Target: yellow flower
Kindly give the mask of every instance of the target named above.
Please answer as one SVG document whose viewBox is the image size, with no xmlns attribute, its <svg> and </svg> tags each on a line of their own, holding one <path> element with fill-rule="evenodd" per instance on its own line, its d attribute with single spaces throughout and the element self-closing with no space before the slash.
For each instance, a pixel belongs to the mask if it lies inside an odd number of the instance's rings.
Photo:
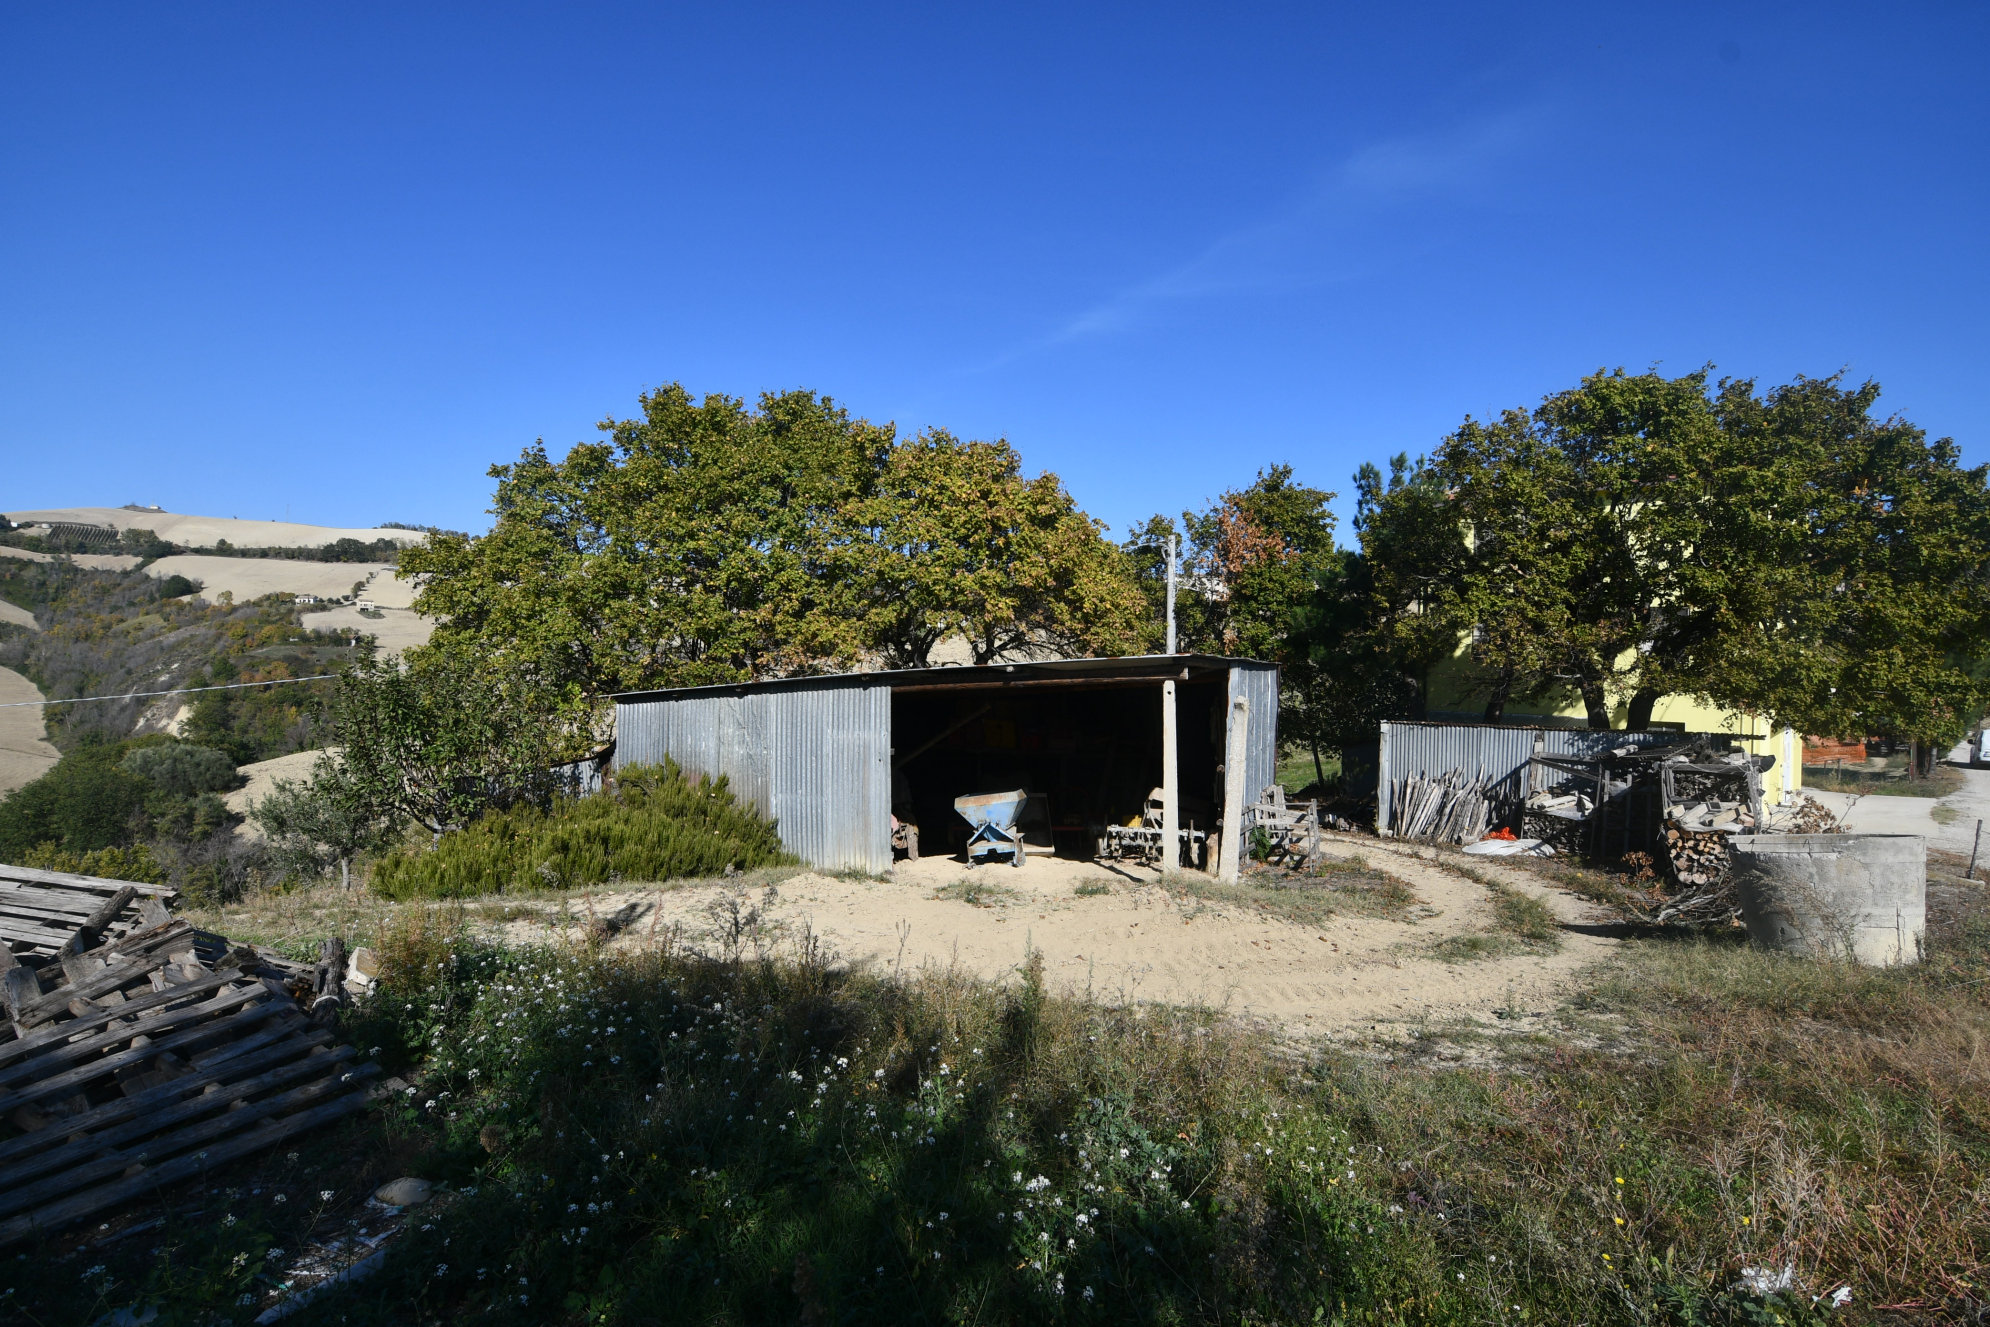
<svg viewBox="0 0 1990 1327">
<path fill-rule="evenodd" d="M 1621 1177 L 1616 1177 L 1614 1182 L 1619 1185 L 1623 1185 L 1626 1181 Z"/>
<path fill-rule="evenodd" d="M 1751 1218 L 1747 1216 L 1743 1216 L 1741 1219 L 1741 1223 L 1745 1226 L 1751 1224 Z"/>
<path fill-rule="evenodd" d="M 1616 1225 L 1623 1226 L 1625 1222 L 1624 1218 L 1620 1217 L 1616 1217 L 1614 1220 Z"/>
</svg>

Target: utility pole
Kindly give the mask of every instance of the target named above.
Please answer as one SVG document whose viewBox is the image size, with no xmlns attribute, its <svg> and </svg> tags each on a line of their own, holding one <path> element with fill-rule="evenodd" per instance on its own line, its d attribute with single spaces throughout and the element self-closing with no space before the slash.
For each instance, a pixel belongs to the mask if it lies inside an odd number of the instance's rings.
<svg viewBox="0 0 1990 1327">
<path fill-rule="evenodd" d="M 1162 840 L 1161 870 L 1172 874 L 1180 865 L 1180 819 L 1178 777 L 1178 747 L 1176 682 L 1172 676 L 1162 683 Z M 1166 653 L 1172 657 L 1176 652 L 1175 598 L 1178 537 L 1171 534 L 1167 540 L 1166 613 Z"/>
</svg>

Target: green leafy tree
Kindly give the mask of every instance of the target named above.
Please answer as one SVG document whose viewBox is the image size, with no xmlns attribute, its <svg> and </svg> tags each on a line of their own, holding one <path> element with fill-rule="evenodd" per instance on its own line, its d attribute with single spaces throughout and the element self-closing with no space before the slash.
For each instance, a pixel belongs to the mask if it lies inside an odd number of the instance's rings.
<svg viewBox="0 0 1990 1327">
<path fill-rule="evenodd" d="M 1226 492 L 1202 512 L 1184 512 L 1180 529 L 1182 563 L 1175 602 L 1178 649 L 1263 659 L 1281 665 L 1280 741 L 1305 743 L 1314 750 L 1317 765 L 1331 681 L 1314 666 L 1310 628 L 1317 624 L 1320 587 L 1341 575 L 1343 558 L 1334 541 L 1333 493 L 1294 482 L 1294 467 L 1280 464 L 1262 470 L 1248 488 Z M 1148 649 L 1160 649 L 1166 609 L 1166 544 L 1178 531 L 1174 521 L 1158 514 L 1133 530 L 1120 549 L 1131 565 L 1145 599 L 1144 641 Z"/>
<path fill-rule="evenodd" d="M 862 641 L 832 568 L 834 517 L 870 483 L 891 433 L 854 419 L 828 399 L 803 392 L 763 396 L 757 411 L 717 394 L 696 403 L 674 384 L 643 396 L 640 417 L 604 423 L 609 441 L 579 445 L 555 462 L 541 445 L 491 472 L 498 482 L 491 533 L 479 538 L 443 534 L 402 554 L 400 574 L 420 578 L 416 608 L 441 620 L 433 644 L 482 655 L 509 673 L 578 701 L 622 689 L 746 680 L 855 661 Z"/>
<path fill-rule="evenodd" d="M 552 768 L 559 755 L 560 729 L 548 700 L 525 687 L 496 685 L 475 660 L 445 650 L 421 653 L 403 669 L 390 660 L 364 660 L 342 673 L 332 703 L 332 728 L 340 747 L 336 779 L 327 773 L 324 788 L 337 792 L 326 815 L 366 815 L 394 825 L 413 821 L 435 836 L 469 823 L 489 809 L 547 800 L 556 788 Z"/>
<path fill-rule="evenodd" d="M 1874 419 L 1877 385 L 1846 388 L 1839 379 L 1802 379 L 1759 396 L 1752 380 L 1710 382 L 1707 370 L 1672 378 L 1615 370 L 1486 424 L 1468 419 L 1432 457 L 1425 482 L 1393 485 L 1378 500 L 1371 557 L 1383 615 L 1412 654 L 1467 633 L 1490 718 L 1498 718 L 1507 696 L 1574 687 L 1594 727 L 1610 727 L 1613 699 L 1624 699 L 1631 728 L 1646 727 L 1658 697 L 1681 692 L 1816 733 L 1886 732 L 1935 743 L 1964 731 L 1986 700 L 1970 668 L 1990 619 L 1985 469 L 1963 470 L 1955 447 L 1899 419 Z"/>
<path fill-rule="evenodd" d="M 1129 571 L 1051 474 L 1026 480 L 1008 443 L 961 442 L 938 431 L 898 445 L 890 428 L 855 419 L 829 399 L 805 392 L 763 395 L 756 409 L 716 394 L 697 402 L 676 385 L 643 396 L 641 417 L 603 424 L 609 441 L 578 446 L 557 462 L 540 445 L 492 473 L 498 482 L 492 531 L 480 538 L 441 534 L 401 555 L 400 573 L 420 580 L 417 609 L 441 619 L 432 647 L 464 653 L 577 707 L 616 690 L 750 680 L 854 666 L 869 652 L 900 664 L 924 664 L 938 638 L 959 631 L 982 660 L 1016 650 L 1111 649 L 1131 640 L 1138 610 Z"/>
<path fill-rule="evenodd" d="M 116 744 L 91 740 L 72 749 L 44 774 L 0 800 L 0 860 L 19 862 L 31 851 L 46 844 L 70 854 L 131 845 L 145 829 L 148 782 L 118 766 L 123 750 Z"/>
<path fill-rule="evenodd" d="M 1024 478 L 1020 458 L 1007 441 L 964 442 L 936 429 L 889 449 L 874 487 L 846 510 L 847 531 L 840 539 L 850 594 L 861 607 L 864 642 L 893 667 L 927 667 L 933 646 L 951 634 L 964 637 L 977 664 L 1016 654 L 1117 654 L 1139 647 L 1142 604 L 1130 562 L 1102 537 L 1103 526 L 1080 511 L 1054 474 Z"/>
<path fill-rule="evenodd" d="M 363 855 L 387 846 L 393 834 L 392 806 L 379 795 L 380 788 L 367 786 L 351 774 L 339 754 L 328 753 L 319 759 L 308 782 L 281 780 L 255 806 L 250 817 L 265 834 L 272 859 L 285 870 L 316 876 L 337 867 L 343 887 L 350 888 L 352 863 Z"/>
</svg>

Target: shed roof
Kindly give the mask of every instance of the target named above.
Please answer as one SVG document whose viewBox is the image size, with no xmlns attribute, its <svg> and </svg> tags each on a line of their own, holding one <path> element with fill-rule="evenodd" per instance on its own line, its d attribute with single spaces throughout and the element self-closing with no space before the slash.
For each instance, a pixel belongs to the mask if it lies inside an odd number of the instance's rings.
<svg viewBox="0 0 1990 1327">
<path fill-rule="evenodd" d="M 1031 686 L 1104 684 L 1161 680 L 1172 677 L 1185 681 L 1222 676 L 1234 665 L 1262 668 L 1275 666 L 1263 661 L 1202 654 L 1178 654 L 1049 660 L 975 666 L 953 666 L 801 676 L 745 683 L 734 683 L 616 693 L 612 699 L 622 703 L 695 697 L 737 695 L 827 684 L 855 686 L 887 686 L 895 692 L 966 691 Z"/>
</svg>

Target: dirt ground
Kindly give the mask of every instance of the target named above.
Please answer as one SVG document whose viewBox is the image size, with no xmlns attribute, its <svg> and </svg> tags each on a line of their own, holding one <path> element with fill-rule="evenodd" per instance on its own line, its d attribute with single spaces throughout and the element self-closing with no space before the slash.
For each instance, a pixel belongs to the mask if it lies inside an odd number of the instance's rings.
<svg viewBox="0 0 1990 1327">
<path fill-rule="evenodd" d="M 32 682 L 12 669 L 0 668 L 0 707 L 0 746 L 0 796 L 35 780 L 57 762 L 60 753 L 47 741 L 43 708 L 17 704 L 42 699 L 41 694 Z"/>
<path fill-rule="evenodd" d="M 158 580 L 179 574 L 202 584 L 201 597 L 213 603 L 223 591 L 231 592 L 238 603 L 280 591 L 331 597 L 350 595 L 356 582 L 367 582 L 369 591 L 382 572 L 390 585 L 394 585 L 392 564 L 319 562 L 289 559 L 240 558 L 197 555 L 174 555 L 147 564 L 146 574 Z"/>
<path fill-rule="evenodd" d="M 273 790 L 278 780 L 287 780 L 297 783 L 307 783 L 324 751 L 312 749 L 242 766 L 237 771 L 246 781 L 243 787 L 225 794 L 223 800 L 228 809 L 239 815 L 247 816 L 259 800 Z M 251 822 L 245 820 L 235 832 L 249 838 L 262 838 L 261 831 Z"/>
<path fill-rule="evenodd" d="M 1401 1038 L 1435 1026 L 1474 1024 L 1514 1030 L 1546 1015 L 1577 971 L 1610 956 L 1616 947 L 1592 906 L 1519 870 L 1449 852 L 1445 857 L 1543 900 L 1564 925 L 1559 947 L 1449 963 L 1432 951 L 1441 942 L 1494 929 L 1489 888 L 1439 864 L 1433 850 L 1391 849 L 1368 839 L 1331 843 L 1332 857 L 1357 856 L 1405 882 L 1418 898 L 1401 921 L 1349 915 L 1306 926 L 1242 904 L 1207 901 L 1162 882 L 1153 870 L 1047 858 L 967 869 L 956 858 L 900 863 L 891 880 L 835 878 L 807 871 L 776 882 L 771 899 L 757 880 L 742 902 L 762 909 L 769 948 L 791 944 L 808 928 L 843 960 L 911 971 L 954 966 L 997 980 L 1018 968 L 1032 949 L 1041 951 L 1053 987 L 1110 1001 L 1196 1005 L 1273 1026 L 1292 1036 L 1355 1032 Z M 618 927 L 613 943 L 643 942 L 676 927 L 683 940 L 708 947 L 718 943 L 712 909 L 729 891 L 723 883 L 706 882 L 664 889 L 626 888 L 552 902 L 503 904 L 493 928 L 517 943 L 578 934 L 593 920 Z"/>
<path fill-rule="evenodd" d="M 398 653 L 427 642 L 436 625 L 434 620 L 403 608 L 385 607 L 379 610 L 379 617 L 367 617 L 354 606 L 340 606 L 314 612 L 307 605 L 299 619 L 307 629 L 323 631 L 355 631 L 373 636 L 380 650 L 385 653 Z"/>
</svg>

